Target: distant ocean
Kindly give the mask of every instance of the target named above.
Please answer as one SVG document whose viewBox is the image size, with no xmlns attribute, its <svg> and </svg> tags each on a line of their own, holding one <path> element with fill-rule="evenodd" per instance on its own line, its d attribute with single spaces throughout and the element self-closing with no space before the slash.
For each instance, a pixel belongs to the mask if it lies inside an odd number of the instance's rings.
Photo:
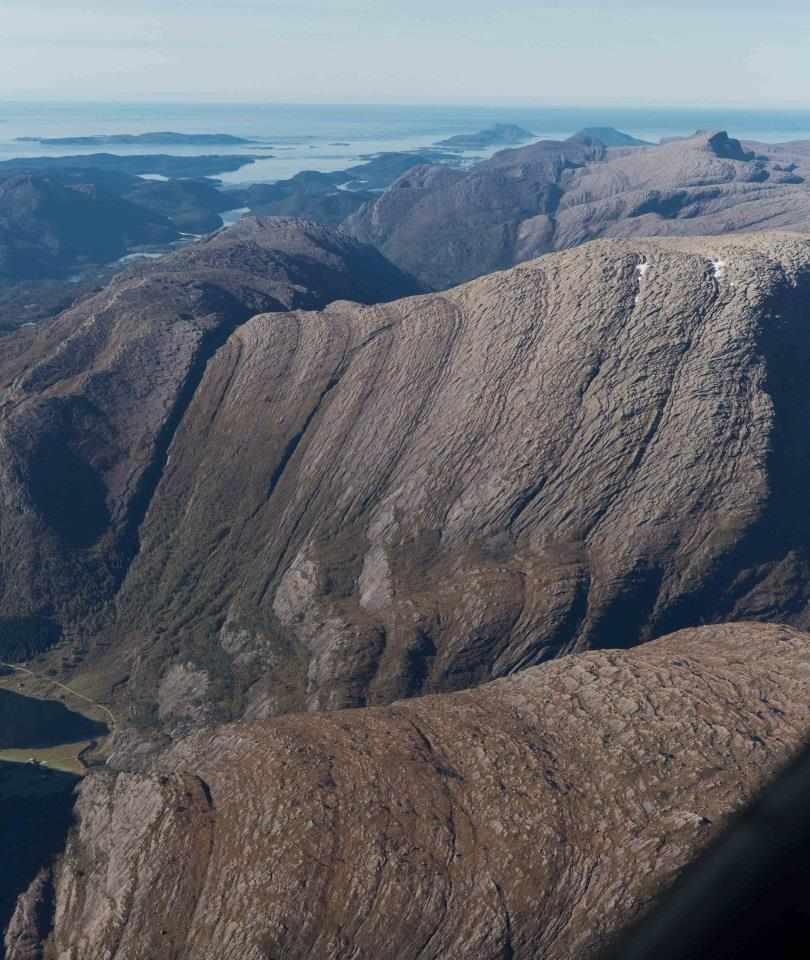
<svg viewBox="0 0 810 960">
<path fill-rule="evenodd" d="M 307 168 L 328 172 L 345 168 L 372 153 L 421 148 L 454 134 L 471 133 L 498 122 L 518 123 L 542 138 L 564 138 L 587 126 L 611 126 L 646 140 L 689 134 L 698 129 L 721 128 L 738 138 L 774 142 L 810 138 L 810 111 L 725 108 L 577 108 L 486 106 L 426 106 L 274 104 L 134 103 L 25 103 L 0 101 L 0 159 L 99 152 L 130 153 L 171 153 L 177 155 L 243 153 L 248 155 L 273 154 L 272 159 L 262 160 L 220 177 L 226 185 L 287 178 Z M 267 141 L 256 147 L 46 147 L 36 143 L 14 143 L 15 137 L 57 137 L 149 132 L 163 130 L 191 133 L 224 133 Z M 475 151 L 482 158 L 494 151 Z"/>
</svg>

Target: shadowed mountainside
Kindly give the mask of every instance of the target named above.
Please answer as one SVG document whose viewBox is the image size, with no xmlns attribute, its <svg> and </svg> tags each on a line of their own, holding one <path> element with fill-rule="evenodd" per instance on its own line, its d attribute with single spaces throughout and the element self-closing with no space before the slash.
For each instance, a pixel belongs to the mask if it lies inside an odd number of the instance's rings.
<svg viewBox="0 0 810 960">
<path fill-rule="evenodd" d="M 410 292 L 413 284 L 373 250 L 340 233 L 302 221 L 249 219 L 200 243 L 118 277 L 102 292 L 86 299 L 48 324 L 7 337 L 0 367 L 0 432 L 3 450 L 0 477 L 0 614 L 52 614 L 59 623 L 73 623 L 110 597 L 138 546 L 138 529 L 160 475 L 173 434 L 211 358 L 238 326 L 259 311 L 320 307 L 337 298 L 376 301 Z"/>
<path fill-rule="evenodd" d="M 159 181 L 147 180 L 136 184 L 124 194 L 126 199 L 165 216 L 181 231 L 203 234 L 222 227 L 222 219 L 217 215 L 238 205 L 225 193 L 209 182 L 190 180 Z"/>
<path fill-rule="evenodd" d="M 606 148 L 599 140 L 575 137 L 563 142 L 541 141 L 526 147 L 503 151 L 467 171 L 440 165 L 422 165 L 405 172 L 380 198 L 368 203 L 345 221 L 346 230 L 371 243 L 399 264 L 409 262 L 408 271 L 429 288 L 445 288 L 553 249 L 550 239 L 545 245 L 538 244 L 522 258 L 517 253 L 529 220 L 532 233 L 553 234 L 553 216 L 563 191 L 563 183 L 572 170 L 592 160 L 603 160 Z"/>
<path fill-rule="evenodd" d="M 104 262 L 121 257 L 132 245 L 167 242 L 178 239 L 179 233 L 164 217 L 113 195 L 98 186 L 84 184 L 68 187 L 39 177 L 17 176 L 0 183 L 0 278 L 14 280 L 36 279 L 56 276 L 83 261 Z"/>
<path fill-rule="evenodd" d="M 73 821 L 72 812 L 75 800 L 75 789 L 80 779 L 76 775 L 25 764 L 0 762 L 0 848 L 2 852 L 2 869 L 0 873 L 0 959 L 41 960 L 43 943 L 50 926 L 50 915 L 53 908 L 52 886 L 48 869 L 63 849 Z M 15 939 L 14 948 L 9 954 L 4 948 L 2 938 L 14 914 L 18 899 L 28 889 L 30 907 L 25 916 L 25 929 Z M 22 918 L 22 909 L 17 909 L 18 927 Z"/>
<path fill-rule="evenodd" d="M 214 944 L 218 960 L 419 960 L 428 956 L 441 960 L 587 960 L 635 918 L 797 748 L 808 731 L 810 637 L 783 627 L 742 624 L 684 631 L 631 651 L 593 652 L 555 662 L 471 691 L 398 703 L 386 708 L 306 716 L 204 729 L 177 743 L 146 774 L 93 774 L 81 785 L 77 824 L 53 879 L 55 928 L 44 957 L 208 960 Z M 37 933 L 42 878 L 19 905 L 8 939 L 8 960 L 30 960 Z"/>
</svg>

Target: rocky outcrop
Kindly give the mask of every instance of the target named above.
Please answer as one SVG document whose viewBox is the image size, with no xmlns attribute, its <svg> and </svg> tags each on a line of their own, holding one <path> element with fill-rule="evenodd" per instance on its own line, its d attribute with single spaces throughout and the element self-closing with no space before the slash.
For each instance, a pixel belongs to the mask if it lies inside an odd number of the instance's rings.
<svg viewBox="0 0 810 960">
<path fill-rule="evenodd" d="M 0 956 L 6 960 L 42 960 L 42 947 L 51 927 L 53 915 L 53 889 L 49 867 L 63 849 L 73 821 L 74 790 L 80 778 L 74 775 L 41 768 L 34 765 L 0 761 L 0 848 L 2 852 L 2 868 L 0 872 Z"/>
<path fill-rule="evenodd" d="M 436 295 L 366 308 L 339 303 L 322 312 L 258 316 L 241 326 L 212 359 L 170 447 L 169 457 L 141 530 L 141 548 L 117 597 L 120 633 L 114 656 L 137 649 L 130 687 L 151 702 L 168 663 L 194 664 L 212 677 L 209 694 L 254 717 L 291 709 L 355 706 L 470 686 L 578 649 L 640 642 L 696 623 L 735 619 L 787 620 L 809 626 L 806 480 L 810 466 L 805 383 L 810 355 L 810 241 L 765 235 L 693 241 L 598 242 Z"/>
<path fill-rule="evenodd" d="M 755 153 L 720 131 L 701 131 L 694 136 L 643 149 L 627 148 L 608 150 L 600 140 L 580 135 L 562 143 L 542 141 L 520 150 L 507 150 L 465 172 L 431 167 L 411 171 L 346 221 L 347 230 L 376 245 L 388 258 L 432 288 L 440 289 L 554 250 L 565 249 L 595 238 L 719 234 L 748 230 L 785 229 L 805 230 L 810 222 L 810 193 L 807 188 L 807 154 L 788 145 Z"/>
<path fill-rule="evenodd" d="M 373 302 L 410 292 L 412 283 L 374 251 L 336 231 L 302 221 L 249 219 L 200 243 L 116 278 L 105 290 L 84 300 L 49 324 L 6 338 L 0 373 L 0 615 L 26 615 L 43 611 L 63 625 L 77 622 L 111 597 L 137 547 L 138 529 L 163 468 L 173 434 L 211 358 L 239 325 L 258 311 L 321 307 L 338 297 Z"/>
<path fill-rule="evenodd" d="M 783 627 L 741 624 L 684 631 L 634 650 L 595 652 L 569 657 L 471 691 L 398 703 L 391 707 L 232 725 L 200 731 L 176 744 L 145 774 L 92 774 L 81 787 L 77 825 L 55 875 L 54 929 L 46 957 L 103 960 L 208 960 L 214 951 L 219 960 L 373 960 L 493 960 L 587 960 L 638 915 L 798 746 L 810 727 L 810 637 Z"/>
<path fill-rule="evenodd" d="M 45 942 L 49 936 L 54 907 L 52 881 L 50 870 L 42 868 L 28 888 L 19 898 L 12 918 L 5 933 L 4 952 L 0 952 L 7 960 L 44 960 Z"/>
</svg>

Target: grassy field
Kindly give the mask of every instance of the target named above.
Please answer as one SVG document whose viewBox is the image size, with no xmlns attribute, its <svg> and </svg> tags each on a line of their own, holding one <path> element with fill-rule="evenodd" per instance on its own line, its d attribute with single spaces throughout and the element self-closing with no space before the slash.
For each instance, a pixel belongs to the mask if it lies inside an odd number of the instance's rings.
<svg viewBox="0 0 810 960">
<path fill-rule="evenodd" d="M 0 686 L 13 692 L 38 699 L 59 701 L 69 709 L 92 720 L 105 723 L 109 730 L 108 734 L 98 739 L 94 748 L 86 755 L 88 760 L 102 761 L 110 752 L 116 731 L 114 717 L 105 707 L 89 701 L 83 690 L 72 690 L 46 677 L 25 672 L 16 671 L 0 678 Z M 51 770 L 81 775 L 87 770 L 78 755 L 94 742 L 86 740 L 62 744 L 55 747 L 10 749 L 0 750 L 0 760 L 15 763 L 28 763 L 32 758 Z"/>
<path fill-rule="evenodd" d="M 33 759 L 50 769 L 80 775 L 84 774 L 86 770 L 79 757 L 80 753 L 93 742 L 85 740 L 77 743 L 63 744 L 56 747 L 44 748 L 29 748 L 0 750 L 0 762 L 21 763 L 27 763 Z"/>
</svg>

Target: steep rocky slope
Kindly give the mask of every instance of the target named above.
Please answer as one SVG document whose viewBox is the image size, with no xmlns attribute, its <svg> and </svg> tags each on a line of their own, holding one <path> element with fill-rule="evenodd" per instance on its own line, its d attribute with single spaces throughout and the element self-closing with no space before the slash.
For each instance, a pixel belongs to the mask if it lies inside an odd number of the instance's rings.
<svg viewBox="0 0 810 960">
<path fill-rule="evenodd" d="M 785 235 L 658 241 L 603 241 L 551 256 L 448 292 L 368 307 L 338 301 L 323 312 L 253 313 L 319 306 L 340 296 L 380 300 L 408 283 L 377 255 L 333 230 L 289 221 L 248 222 L 129 276 L 40 330 L 10 338 L 3 362 L 0 633 L 23 617 L 31 632 L 52 637 L 54 623 L 90 653 L 83 669 L 130 680 L 120 691 L 122 710 L 167 729 L 204 718 L 213 703 L 227 715 L 262 716 L 294 709 L 356 706 L 474 685 L 573 650 L 638 642 L 699 622 L 749 618 L 808 624 L 808 405 L 810 242 Z"/>
<path fill-rule="evenodd" d="M 743 624 L 684 631 L 634 650 L 597 652 L 567 658 L 464 693 L 408 701 L 384 708 L 247 723 L 200 731 L 176 744 L 147 774 L 92 774 L 80 789 L 79 820 L 54 878 L 54 931 L 43 956 L 100 960 L 206 960 L 215 955 L 221 960 L 424 960 L 586 960 L 634 918 L 798 746 L 810 727 L 810 637 L 782 627 Z M 45 879 L 39 877 L 20 905 L 8 936 L 9 960 L 32 960 L 42 939 Z"/>
<path fill-rule="evenodd" d="M 76 621 L 110 597 L 137 547 L 138 528 L 160 474 L 174 430 L 198 384 L 209 359 L 238 326 L 258 311 L 320 307 L 339 297 L 372 302 L 407 293 L 413 285 L 376 252 L 337 232 L 301 221 L 250 219 L 180 252 L 116 278 L 105 290 L 84 300 L 51 323 L 6 338 L 0 368 L 0 614 L 46 615 L 65 625 Z"/>
<path fill-rule="evenodd" d="M 692 137 L 642 149 L 609 150 L 598 140 L 579 135 L 563 143 L 542 141 L 520 150 L 507 150 L 465 172 L 427 166 L 408 173 L 381 195 L 346 220 L 347 230 L 375 245 L 391 260 L 437 290 L 553 250 L 561 250 L 598 237 L 701 235 L 780 228 L 806 230 L 810 225 L 807 155 L 793 145 L 749 151 L 722 132 L 703 131 Z"/>
<path fill-rule="evenodd" d="M 810 361 L 810 242 L 804 238 L 759 235 L 701 240 L 600 242 L 548 257 L 448 292 L 369 308 L 337 303 L 324 312 L 258 316 L 241 326 L 212 359 L 171 445 L 170 455 L 141 529 L 141 546 L 119 594 L 116 658 L 134 651 L 130 691 L 168 722 L 196 716 L 201 704 L 232 695 L 221 687 L 230 663 L 248 695 L 235 706 L 254 717 L 287 709 L 354 706 L 472 685 L 576 649 L 637 642 L 704 621 L 751 618 L 810 625 L 807 486 L 810 461 L 806 383 Z"/>
</svg>

